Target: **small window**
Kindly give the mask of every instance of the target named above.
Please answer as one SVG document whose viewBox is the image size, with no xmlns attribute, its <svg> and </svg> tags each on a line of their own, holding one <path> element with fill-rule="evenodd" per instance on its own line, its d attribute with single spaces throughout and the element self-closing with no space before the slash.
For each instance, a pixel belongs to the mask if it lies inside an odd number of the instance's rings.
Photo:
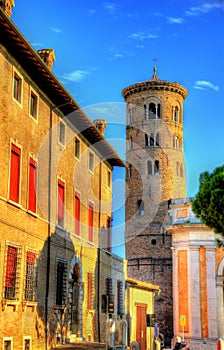
<svg viewBox="0 0 224 350">
<path fill-rule="evenodd" d="M 22 79 L 20 75 L 15 71 L 14 70 L 13 81 L 13 97 L 20 105 L 22 102 Z"/>
<path fill-rule="evenodd" d="M 20 185 L 20 172 L 21 152 L 20 148 L 19 148 L 13 144 L 11 146 L 11 153 L 10 172 L 10 182 L 9 195 L 9 199 L 17 203 L 19 203 Z"/>
<path fill-rule="evenodd" d="M 156 107 L 155 103 L 150 103 L 149 106 L 149 118 L 152 119 L 156 118 L 157 113 L 156 111 Z"/>
<path fill-rule="evenodd" d="M 160 134 L 158 133 L 156 133 L 156 145 L 157 147 L 160 146 Z"/>
<path fill-rule="evenodd" d="M 111 187 L 111 171 L 108 170 L 107 175 L 107 185 L 110 189 Z"/>
<path fill-rule="evenodd" d="M 183 166 L 181 162 L 180 167 L 180 177 L 183 177 Z"/>
<path fill-rule="evenodd" d="M 154 146 L 155 143 L 154 136 L 151 132 L 150 137 L 150 146 Z"/>
<path fill-rule="evenodd" d="M 147 107 L 148 106 L 144 105 L 144 119 L 147 120 L 148 118 L 148 112 Z"/>
<path fill-rule="evenodd" d="M 159 166 L 159 162 L 157 159 L 154 164 L 154 173 L 155 175 L 159 174 L 159 169 L 160 171 Z"/>
<path fill-rule="evenodd" d="M 77 138 L 75 138 L 75 151 L 74 149 L 75 157 L 78 159 L 80 159 L 80 140 Z"/>
<path fill-rule="evenodd" d="M 23 349 L 26 350 L 31 350 L 31 337 L 24 337 L 24 345 Z"/>
<path fill-rule="evenodd" d="M 147 162 L 147 173 L 148 175 L 152 175 L 152 161 L 150 160 L 148 161 Z"/>
<path fill-rule="evenodd" d="M 3 338 L 3 346 L 4 346 L 3 350 L 13 350 L 13 342 L 12 337 L 6 337 L 8 338 Z"/>
<path fill-rule="evenodd" d="M 175 122 L 179 122 L 179 108 L 176 106 L 175 105 L 173 112 L 173 119 Z"/>
<path fill-rule="evenodd" d="M 132 107 L 133 106 L 129 105 L 128 110 L 128 124 L 131 124 L 132 122 Z"/>
<path fill-rule="evenodd" d="M 137 205 L 137 210 L 138 216 L 144 216 L 144 201 L 142 200 L 138 200 Z"/>
<path fill-rule="evenodd" d="M 38 98 L 36 94 L 32 91 L 31 90 L 30 99 L 30 114 L 33 118 L 37 119 L 38 103 Z"/>
<path fill-rule="evenodd" d="M 132 166 L 130 163 L 127 170 L 127 177 L 129 180 L 132 176 Z"/>
<path fill-rule="evenodd" d="M 133 143 L 132 136 L 128 141 L 128 149 L 129 151 L 133 149 Z"/>
<path fill-rule="evenodd" d="M 65 125 L 61 120 L 59 123 L 59 142 L 60 144 L 65 145 Z"/>
<path fill-rule="evenodd" d="M 89 152 L 89 169 L 92 173 L 94 169 L 94 154 L 91 152 Z"/>
</svg>

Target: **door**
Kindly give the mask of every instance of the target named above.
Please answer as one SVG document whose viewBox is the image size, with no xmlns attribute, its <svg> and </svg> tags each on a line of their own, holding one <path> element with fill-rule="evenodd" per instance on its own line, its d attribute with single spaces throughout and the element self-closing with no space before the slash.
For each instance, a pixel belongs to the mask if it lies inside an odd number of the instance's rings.
<svg viewBox="0 0 224 350">
<path fill-rule="evenodd" d="M 140 350 L 146 350 L 146 306 L 142 305 L 137 305 L 136 310 L 136 339 L 139 344 Z"/>
</svg>

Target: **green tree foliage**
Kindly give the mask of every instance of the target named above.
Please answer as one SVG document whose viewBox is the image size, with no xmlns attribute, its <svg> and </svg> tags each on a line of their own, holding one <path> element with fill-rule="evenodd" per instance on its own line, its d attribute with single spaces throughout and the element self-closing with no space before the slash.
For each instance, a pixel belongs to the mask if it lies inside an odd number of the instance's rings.
<svg viewBox="0 0 224 350">
<path fill-rule="evenodd" d="M 212 173 L 205 172 L 200 175 L 200 181 L 199 190 L 197 194 L 195 199 L 192 204 L 192 209 L 196 217 L 200 218 L 202 223 L 213 229 L 215 233 L 220 233 L 224 238 L 224 165 L 216 168 Z"/>
</svg>

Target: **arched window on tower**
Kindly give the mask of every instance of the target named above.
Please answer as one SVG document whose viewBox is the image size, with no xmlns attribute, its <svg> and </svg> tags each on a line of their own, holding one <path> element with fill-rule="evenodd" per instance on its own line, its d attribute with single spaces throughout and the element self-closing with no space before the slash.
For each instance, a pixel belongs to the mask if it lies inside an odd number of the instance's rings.
<svg viewBox="0 0 224 350">
<path fill-rule="evenodd" d="M 127 177 L 129 180 L 132 176 L 132 166 L 130 163 L 127 169 Z"/>
<path fill-rule="evenodd" d="M 154 167 L 154 174 L 157 175 L 159 174 L 159 161 L 157 160 L 155 160 Z"/>
<path fill-rule="evenodd" d="M 175 122 L 179 122 L 179 110 L 178 106 L 175 106 L 173 109 L 173 119 Z"/>
<path fill-rule="evenodd" d="M 129 104 L 128 109 L 128 124 L 131 124 L 133 122 L 132 117 L 132 106 L 133 105 Z"/>
<path fill-rule="evenodd" d="M 149 106 L 149 119 L 155 119 L 156 117 L 156 107 L 155 103 L 150 103 Z"/>
<path fill-rule="evenodd" d="M 144 216 L 144 201 L 142 200 L 138 200 L 137 203 L 137 212 L 138 216 Z"/>
<path fill-rule="evenodd" d="M 154 138 L 154 136 L 152 132 L 150 135 L 150 146 L 154 146 L 155 143 Z"/>
<path fill-rule="evenodd" d="M 161 118 L 161 106 L 159 103 L 157 106 L 157 118 Z"/>
<path fill-rule="evenodd" d="M 158 133 L 156 133 L 156 146 L 160 146 L 160 134 Z"/>
<path fill-rule="evenodd" d="M 152 175 L 152 161 L 150 160 L 148 161 L 147 162 L 147 173 L 148 175 Z"/>
<path fill-rule="evenodd" d="M 180 167 L 180 177 L 183 177 L 183 166 L 181 162 Z"/>
<path fill-rule="evenodd" d="M 130 139 L 128 141 L 128 149 L 129 151 L 133 149 L 133 141 L 131 136 Z"/>
<path fill-rule="evenodd" d="M 147 120 L 148 118 L 148 112 L 147 107 L 144 103 L 144 119 Z"/>
<path fill-rule="evenodd" d="M 179 176 L 180 176 L 180 165 L 178 161 L 176 164 L 176 175 Z"/>
</svg>

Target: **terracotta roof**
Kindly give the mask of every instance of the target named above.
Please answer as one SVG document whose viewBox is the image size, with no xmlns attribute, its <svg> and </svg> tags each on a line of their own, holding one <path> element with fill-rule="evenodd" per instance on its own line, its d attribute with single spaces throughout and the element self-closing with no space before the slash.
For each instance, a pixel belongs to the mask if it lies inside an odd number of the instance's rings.
<svg viewBox="0 0 224 350">
<path fill-rule="evenodd" d="M 18 62 L 37 85 L 48 97 L 52 103 L 52 107 L 57 108 L 66 116 L 75 111 L 74 118 L 70 119 L 71 123 L 77 128 L 90 143 L 111 166 L 125 166 L 123 162 L 116 152 L 104 138 L 100 132 L 93 124 L 87 116 L 81 109 L 77 103 L 55 76 L 37 53 L 14 24 L 8 17 L 0 7 L 0 42 Z"/>
<path fill-rule="evenodd" d="M 126 278 L 126 282 L 130 284 L 131 287 L 145 290 L 156 291 L 160 292 L 160 287 L 147 282 L 144 282 L 140 280 L 134 278 L 128 277 Z"/>
</svg>

